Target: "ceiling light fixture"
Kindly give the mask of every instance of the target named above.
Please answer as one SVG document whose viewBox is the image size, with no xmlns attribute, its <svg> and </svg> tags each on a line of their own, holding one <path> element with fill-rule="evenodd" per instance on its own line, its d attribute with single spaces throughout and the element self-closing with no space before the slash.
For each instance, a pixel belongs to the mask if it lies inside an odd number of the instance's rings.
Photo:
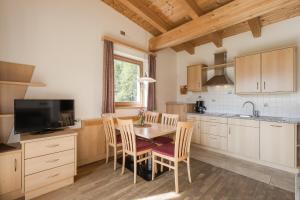
<svg viewBox="0 0 300 200">
<path fill-rule="evenodd" d="M 148 83 L 152 83 L 156 82 L 156 80 L 150 77 L 149 78 L 147 72 L 145 72 L 144 76 L 140 78 L 139 77 L 139 82 Z"/>
</svg>

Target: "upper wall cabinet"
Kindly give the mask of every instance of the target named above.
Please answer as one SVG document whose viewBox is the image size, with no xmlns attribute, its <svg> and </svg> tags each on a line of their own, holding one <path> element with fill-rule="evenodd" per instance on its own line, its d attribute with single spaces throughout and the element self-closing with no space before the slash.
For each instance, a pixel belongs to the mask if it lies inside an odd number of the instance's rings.
<svg viewBox="0 0 300 200">
<path fill-rule="evenodd" d="M 188 91 L 199 92 L 204 90 L 203 85 L 206 81 L 207 80 L 207 76 L 206 73 L 202 73 L 207 71 L 203 71 L 202 68 L 206 66 L 204 65 L 194 65 L 192 66 L 188 66 L 187 69 L 187 85 Z"/>
<path fill-rule="evenodd" d="M 259 53 L 252 55 L 237 57 L 236 59 L 235 80 L 236 93 L 240 94 L 261 93 L 289 92 L 296 91 L 296 47 L 290 47 L 288 48 L 280 49 Z"/>
<path fill-rule="evenodd" d="M 296 78 L 295 65 L 295 48 L 288 48 L 284 49 L 276 50 L 270 52 L 266 52 L 262 53 L 261 59 L 262 65 L 262 92 L 291 92 L 295 91 L 295 82 Z"/>
<path fill-rule="evenodd" d="M 260 87 L 261 77 L 261 55 L 259 54 L 254 54 L 256 55 L 252 55 L 240 57 L 236 58 L 236 63 L 235 70 L 236 82 L 235 80 L 236 86 L 236 93 L 256 93 L 261 91 L 261 85 Z"/>
</svg>

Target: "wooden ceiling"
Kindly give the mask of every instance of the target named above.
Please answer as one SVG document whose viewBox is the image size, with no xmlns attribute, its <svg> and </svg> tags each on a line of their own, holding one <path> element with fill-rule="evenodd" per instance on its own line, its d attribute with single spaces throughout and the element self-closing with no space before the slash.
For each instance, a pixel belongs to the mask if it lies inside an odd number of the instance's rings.
<svg viewBox="0 0 300 200">
<path fill-rule="evenodd" d="M 172 47 L 176 52 L 184 50 L 194 55 L 194 47 L 212 42 L 218 47 L 221 47 L 223 38 L 229 37 L 244 32 L 251 31 L 254 37 L 260 37 L 262 27 L 274 23 L 291 18 L 296 16 L 300 16 L 300 0 L 101 0 L 145 29 L 153 35 L 149 42 L 149 48 L 152 52 L 163 48 Z"/>
</svg>

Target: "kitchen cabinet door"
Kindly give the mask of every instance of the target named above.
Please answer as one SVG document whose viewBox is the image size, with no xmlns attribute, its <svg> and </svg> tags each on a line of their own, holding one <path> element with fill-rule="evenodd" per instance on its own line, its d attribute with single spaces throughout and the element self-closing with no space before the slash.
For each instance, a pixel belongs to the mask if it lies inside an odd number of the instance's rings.
<svg viewBox="0 0 300 200">
<path fill-rule="evenodd" d="M 228 151 L 231 153 L 245 157 L 258 160 L 259 158 L 259 128 L 250 127 L 234 125 L 229 125 L 228 130 Z"/>
<path fill-rule="evenodd" d="M 203 90 L 203 84 L 205 83 L 207 75 L 205 70 L 202 70 L 202 67 L 205 65 L 197 65 L 193 66 L 188 66 L 187 69 L 187 87 L 188 91 L 198 92 Z"/>
<path fill-rule="evenodd" d="M 281 49 L 268 52 L 262 53 L 262 92 L 291 92 L 295 91 L 295 82 L 296 78 L 295 65 L 295 48 L 284 48 L 286 49 Z"/>
<path fill-rule="evenodd" d="M 0 155 L 0 195 L 3 194 L 15 191 L 21 189 L 21 152 L 15 152 L 17 153 L 6 154 Z"/>
<path fill-rule="evenodd" d="M 296 125 L 292 124 L 281 123 L 269 122 L 261 122 L 260 129 L 260 158 L 261 160 L 290 167 L 295 167 L 295 143 Z"/>
<path fill-rule="evenodd" d="M 236 93 L 256 93 L 261 91 L 261 54 L 257 54 L 253 55 L 245 56 L 241 57 L 237 57 L 235 61 L 235 87 Z"/>
<path fill-rule="evenodd" d="M 196 117 L 192 117 L 189 116 L 188 115 L 187 120 L 192 122 L 194 123 L 193 126 L 193 132 L 191 140 L 192 143 L 200 144 L 200 122 L 199 120 L 198 122 Z"/>
</svg>

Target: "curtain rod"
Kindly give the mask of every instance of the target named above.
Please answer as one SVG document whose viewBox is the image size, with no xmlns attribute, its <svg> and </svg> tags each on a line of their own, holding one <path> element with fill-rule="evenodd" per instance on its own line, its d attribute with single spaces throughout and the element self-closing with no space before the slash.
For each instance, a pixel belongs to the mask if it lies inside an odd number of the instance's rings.
<svg viewBox="0 0 300 200">
<path fill-rule="evenodd" d="M 104 36 L 103 35 L 102 40 L 107 40 L 120 45 L 128 47 L 132 49 L 133 49 L 149 54 L 155 55 L 155 53 L 149 51 L 143 48 L 139 47 L 138 47 L 132 44 L 130 44 L 126 42 L 113 38 L 109 36 Z"/>
</svg>

